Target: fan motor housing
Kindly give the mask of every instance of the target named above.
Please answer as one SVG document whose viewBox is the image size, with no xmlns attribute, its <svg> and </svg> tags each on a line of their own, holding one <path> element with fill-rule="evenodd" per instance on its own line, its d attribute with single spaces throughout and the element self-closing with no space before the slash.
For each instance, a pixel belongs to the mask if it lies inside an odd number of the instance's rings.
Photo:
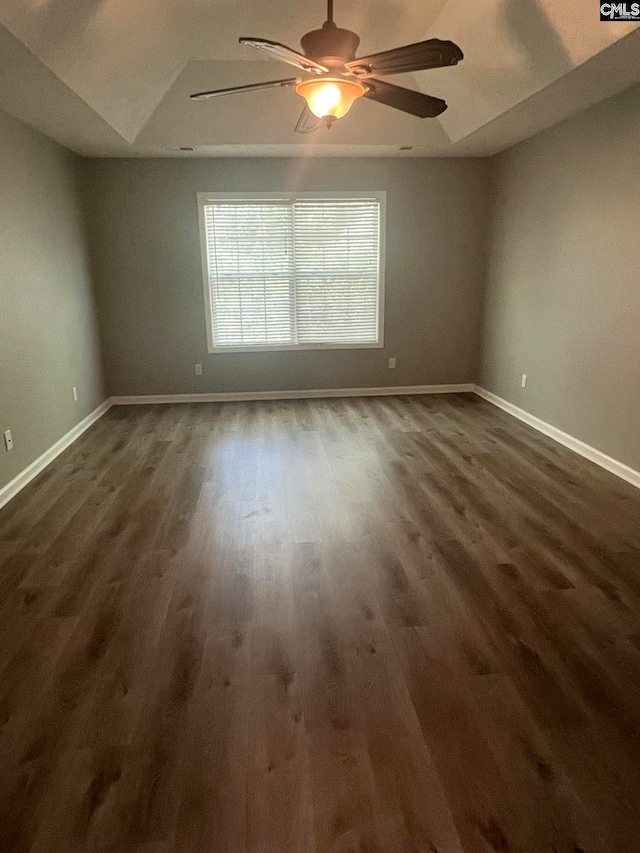
<svg viewBox="0 0 640 853">
<path fill-rule="evenodd" d="M 301 45 L 304 53 L 307 57 L 330 67 L 337 67 L 355 59 L 357 49 L 360 43 L 360 38 L 355 32 L 337 27 L 333 22 L 326 21 L 321 29 L 310 31 L 301 38 Z"/>
</svg>

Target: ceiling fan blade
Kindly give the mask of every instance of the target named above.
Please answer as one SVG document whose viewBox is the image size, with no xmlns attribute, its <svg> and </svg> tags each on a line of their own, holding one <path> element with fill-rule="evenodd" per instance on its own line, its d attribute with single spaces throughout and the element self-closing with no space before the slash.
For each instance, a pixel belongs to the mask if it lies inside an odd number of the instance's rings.
<svg viewBox="0 0 640 853">
<path fill-rule="evenodd" d="M 438 39 L 432 39 L 414 44 L 359 58 L 346 64 L 346 68 L 359 77 L 367 77 L 371 75 L 385 75 L 430 69 L 455 65 L 465 57 L 459 47 L 451 41 L 442 41 Z"/>
<path fill-rule="evenodd" d="M 289 78 L 261 83 L 250 84 L 242 86 L 227 88 L 196 93 L 189 96 L 193 100 L 201 100 L 228 95 L 271 88 L 284 87 L 288 87 L 293 86 L 300 82 L 300 78 Z"/>
<path fill-rule="evenodd" d="M 279 43 L 264 39 L 244 37 L 239 39 L 239 43 L 256 48 L 265 52 L 278 59 L 312 74 L 320 75 L 328 72 L 328 68 L 324 66 L 288 47 Z"/>
<path fill-rule="evenodd" d="M 315 117 L 306 104 L 305 105 L 295 128 L 296 133 L 305 135 L 319 130 L 323 125 L 322 120 Z"/>
<path fill-rule="evenodd" d="M 367 79 L 364 84 L 367 88 L 364 97 L 395 108 L 421 118 L 435 117 L 443 113 L 447 108 L 446 102 L 441 99 L 375 79 Z"/>
</svg>

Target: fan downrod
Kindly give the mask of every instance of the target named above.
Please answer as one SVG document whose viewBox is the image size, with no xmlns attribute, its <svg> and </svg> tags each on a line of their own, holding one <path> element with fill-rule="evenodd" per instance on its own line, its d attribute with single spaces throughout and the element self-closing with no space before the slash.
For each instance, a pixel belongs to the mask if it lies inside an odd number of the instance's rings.
<svg viewBox="0 0 640 853">
<path fill-rule="evenodd" d="M 333 0 L 328 0 L 327 11 L 327 19 L 321 29 L 312 30 L 304 35 L 301 40 L 301 45 L 305 56 L 332 69 L 342 68 L 346 62 L 355 60 L 360 38 L 355 32 L 337 27 L 334 21 L 334 5 Z"/>
</svg>

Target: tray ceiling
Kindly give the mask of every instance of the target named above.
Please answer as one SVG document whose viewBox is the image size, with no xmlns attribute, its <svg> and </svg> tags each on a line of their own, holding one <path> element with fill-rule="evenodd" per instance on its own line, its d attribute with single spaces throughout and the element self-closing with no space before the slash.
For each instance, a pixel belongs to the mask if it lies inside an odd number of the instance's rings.
<svg viewBox="0 0 640 853">
<path fill-rule="evenodd" d="M 336 0 L 336 21 L 361 34 L 361 51 L 367 53 L 432 37 L 451 39 L 462 47 L 466 58 L 459 66 L 397 77 L 394 81 L 446 99 L 450 109 L 438 119 L 420 120 L 372 102 L 361 102 L 332 128 L 302 138 L 292 132 L 303 103 L 293 90 L 270 90 L 204 102 L 190 102 L 189 92 L 288 76 L 287 68 L 237 44 L 239 36 L 264 36 L 298 48 L 301 34 L 323 22 L 326 10 L 321 0 L 299 3 L 280 0 L 104 0 L 4 0 L 0 8 L 0 106 L 84 156 L 269 156 L 312 155 L 396 156 L 400 147 L 409 147 L 404 156 L 481 156 L 492 154 L 640 80 L 640 31 L 635 23 L 600 23 L 597 4 L 576 0 Z"/>
</svg>

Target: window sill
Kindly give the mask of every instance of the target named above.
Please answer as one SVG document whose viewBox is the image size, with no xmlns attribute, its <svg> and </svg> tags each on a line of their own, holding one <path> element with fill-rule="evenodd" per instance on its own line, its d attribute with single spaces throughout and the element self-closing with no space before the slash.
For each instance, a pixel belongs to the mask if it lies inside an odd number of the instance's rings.
<svg viewBox="0 0 640 853">
<path fill-rule="evenodd" d="M 283 345 L 250 346 L 230 347 L 209 347 L 207 351 L 211 354 L 240 353 L 263 352 L 289 352 L 331 350 L 363 349 L 379 349 L 385 347 L 383 342 L 375 343 L 351 343 L 339 344 L 335 343 L 323 344 Z"/>
</svg>

